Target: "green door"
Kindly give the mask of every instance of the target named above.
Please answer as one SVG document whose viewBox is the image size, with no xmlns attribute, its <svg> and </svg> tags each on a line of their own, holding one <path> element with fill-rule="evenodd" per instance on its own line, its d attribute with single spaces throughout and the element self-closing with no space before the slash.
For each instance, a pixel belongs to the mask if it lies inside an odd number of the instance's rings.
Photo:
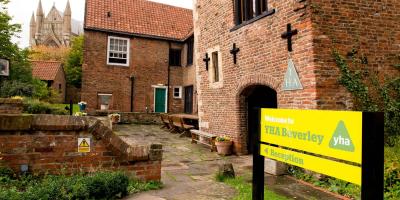
<svg viewBox="0 0 400 200">
<path fill-rule="evenodd" d="M 166 88 L 156 88 L 155 91 L 155 112 L 159 113 L 163 113 L 166 112 Z"/>
</svg>

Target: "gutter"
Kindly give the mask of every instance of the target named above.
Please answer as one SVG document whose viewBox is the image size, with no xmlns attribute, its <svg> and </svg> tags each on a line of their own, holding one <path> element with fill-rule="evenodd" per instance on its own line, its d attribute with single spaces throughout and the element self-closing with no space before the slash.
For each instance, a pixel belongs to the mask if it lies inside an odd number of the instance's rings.
<svg viewBox="0 0 400 200">
<path fill-rule="evenodd" d="M 85 27 L 84 30 L 104 32 L 107 33 L 112 33 L 116 34 L 129 36 L 136 37 L 147 38 L 161 40 L 171 41 L 180 43 L 184 43 L 187 38 L 180 39 L 167 37 L 152 35 L 136 33 L 120 31 L 113 30 L 107 29 L 98 28 L 90 27 Z"/>
</svg>

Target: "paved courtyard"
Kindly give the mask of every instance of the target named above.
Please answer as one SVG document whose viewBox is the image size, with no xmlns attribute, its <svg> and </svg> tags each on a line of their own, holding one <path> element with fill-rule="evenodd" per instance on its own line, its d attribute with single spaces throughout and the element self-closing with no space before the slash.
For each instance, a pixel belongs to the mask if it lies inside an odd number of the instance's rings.
<svg viewBox="0 0 400 200">
<path fill-rule="evenodd" d="M 162 166 L 162 181 L 164 184 L 164 188 L 160 190 L 146 192 L 130 196 L 126 199 L 135 200 L 156 200 L 160 199 L 175 200 L 188 200 L 186 199 L 207 200 L 213 199 L 217 200 L 232 199 L 235 195 L 236 191 L 229 186 L 223 183 L 216 182 L 214 178 L 216 172 L 218 168 L 218 163 L 226 161 L 232 162 L 237 175 L 246 177 L 250 181 L 252 165 L 252 156 L 234 156 L 224 157 L 218 156 L 215 152 L 211 152 L 208 148 L 198 144 L 191 144 L 190 138 L 182 138 L 177 134 L 173 134 L 159 128 L 159 126 L 151 125 L 120 125 L 115 132 L 126 140 L 138 140 L 162 143 L 164 151 Z M 266 185 L 274 192 L 292 199 L 325 199 L 323 200 L 338 199 L 330 195 L 310 188 L 284 176 L 280 177 L 266 176 Z"/>
</svg>

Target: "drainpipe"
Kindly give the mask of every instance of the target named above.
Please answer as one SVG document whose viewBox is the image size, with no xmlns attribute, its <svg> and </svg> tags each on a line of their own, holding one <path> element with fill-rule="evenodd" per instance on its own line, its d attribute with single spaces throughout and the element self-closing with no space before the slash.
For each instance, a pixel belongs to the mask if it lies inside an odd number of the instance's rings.
<svg viewBox="0 0 400 200">
<path fill-rule="evenodd" d="M 132 113 L 134 110 L 134 101 L 133 103 L 134 97 L 134 89 L 135 77 L 133 76 L 130 77 L 131 83 L 131 91 L 130 100 L 131 104 L 130 108 L 132 109 L 130 109 Z"/>
<path fill-rule="evenodd" d="M 170 71 L 169 52 L 171 48 L 171 42 L 169 42 L 168 57 L 167 61 L 168 67 L 168 73 L 167 88 L 167 113 L 169 113 L 170 100 L 169 96 L 170 88 L 169 90 L 170 82 Z"/>
</svg>

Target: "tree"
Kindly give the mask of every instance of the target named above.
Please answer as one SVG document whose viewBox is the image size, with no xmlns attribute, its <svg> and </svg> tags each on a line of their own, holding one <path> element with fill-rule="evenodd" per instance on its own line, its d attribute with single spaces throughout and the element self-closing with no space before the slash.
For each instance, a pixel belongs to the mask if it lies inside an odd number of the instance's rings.
<svg viewBox="0 0 400 200">
<path fill-rule="evenodd" d="M 28 50 L 21 50 L 16 44 L 12 43 L 11 38 L 17 36 L 16 34 L 20 32 L 21 28 L 20 24 L 12 24 L 11 22 L 12 18 L 8 15 L 6 6 L 10 0 L 0 0 L 0 58 L 5 58 L 10 60 L 10 75 L 9 79 L 14 80 L 18 80 L 26 82 L 32 80 L 30 64 L 27 58 Z"/>
<path fill-rule="evenodd" d="M 17 33 L 21 31 L 21 26 L 18 24 L 12 24 L 11 22 L 12 18 L 8 15 L 6 7 L 10 0 L 0 0 L 0 58 L 5 58 L 10 60 L 10 75 L 7 80 L 1 81 L 0 90 L 0 96 L 4 97 L 8 97 L 17 95 L 30 96 L 36 97 L 43 98 L 43 96 L 48 95 L 46 84 L 43 83 L 36 79 L 32 78 L 32 70 L 28 59 L 28 55 L 29 51 L 27 49 L 21 50 L 16 44 L 12 43 L 11 38 L 13 37 L 17 37 Z"/>
<path fill-rule="evenodd" d="M 31 50 L 29 54 L 29 58 L 32 60 L 49 61 L 59 61 L 63 63 L 66 62 L 66 58 L 67 60 L 69 54 L 70 48 L 66 47 L 52 47 L 41 45 L 37 46 L 35 46 L 31 48 Z"/>
<path fill-rule="evenodd" d="M 72 41 L 72 46 L 65 64 L 65 68 L 66 74 L 67 84 L 73 86 L 77 88 L 81 88 L 82 76 L 83 51 L 84 38 L 83 35 L 82 35 L 75 37 Z"/>
</svg>

